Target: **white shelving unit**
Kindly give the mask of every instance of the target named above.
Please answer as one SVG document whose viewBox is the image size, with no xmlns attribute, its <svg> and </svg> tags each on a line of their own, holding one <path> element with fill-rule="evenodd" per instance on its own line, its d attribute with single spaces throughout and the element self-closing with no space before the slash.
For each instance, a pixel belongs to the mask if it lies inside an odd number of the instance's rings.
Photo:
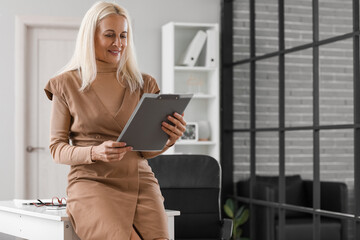
<svg viewBox="0 0 360 240">
<path fill-rule="evenodd" d="M 194 96 L 186 110 L 184 118 L 189 123 L 193 122 L 198 123 L 206 121 L 210 127 L 210 136 L 207 140 L 192 141 L 180 140 L 166 153 L 203 154 L 210 155 L 219 161 L 220 153 L 220 112 L 219 61 L 219 28 L 218 24 L 191 23 L 183 23 L 171 22 L 162 26 L 162 76 L 161 93 L 193 93 Z M 214 49 L 215 63 L 210 66 L 206 66 L 206 56 L 207 40 L 195 65 L 191 67 L 187 66 L 183 66 L 179 64 L 182 55 L 186 50 L 194 37 L 199 30 L 215 30 L 216 42 Z"/>
</svg>

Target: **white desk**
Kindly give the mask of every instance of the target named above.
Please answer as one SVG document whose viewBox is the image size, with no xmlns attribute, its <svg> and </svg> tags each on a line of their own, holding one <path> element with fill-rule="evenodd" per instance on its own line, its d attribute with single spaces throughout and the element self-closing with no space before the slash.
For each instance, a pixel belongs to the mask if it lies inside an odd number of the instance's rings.
<svg viewBox="0 0 360 240">
<path fill-rule="evenodd" d="M 44 207 L 26 206 L 17 207 L 13 201 L 0 201 L 0 232 L 22 238 L 38 240 L 79 240 L 73 229 L 65 210 L 48 210 Z M 170 239 L 174 239 L 174 217 L 180 215 L 179 211 L 166 210 L 168 218 Z"/>
</svg>

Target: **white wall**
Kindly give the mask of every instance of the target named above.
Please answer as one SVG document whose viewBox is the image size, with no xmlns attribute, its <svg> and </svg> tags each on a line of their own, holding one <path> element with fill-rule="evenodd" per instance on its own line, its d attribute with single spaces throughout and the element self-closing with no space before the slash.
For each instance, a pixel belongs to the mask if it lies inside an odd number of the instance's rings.
<svg viewBox="0 0 360 240">
<path fill-rule="evenodd" d="M 26 16 L 54 16 L 77 17 L 81 18 L 89 7 L 96 1 L 94 0 L 63 0 L 59 1 L 49 0 L 11 0 L 13 1 L 0 0 L 0 30 L 1 34 L 0 41 L 0 111 L 1 115 L 0 134 L 0 200 L 11 199 L 14 197 L 14 164 L 15 149 L 14 128 L 15 115 L 14 111 L 15 105 L 15 88 L 14 84 L 15 66 L 14 54 L 15 48 L 15 15 Z M 116 2 L 125 7 L 129 12 L 132 17 L 139 64 L 142 71 L 151 74 L 160 82 L 161 72 L 161 26 L 170 21 L 183 22 L 220 23 L 220 0 L 117 0 Z"/>
</svg>

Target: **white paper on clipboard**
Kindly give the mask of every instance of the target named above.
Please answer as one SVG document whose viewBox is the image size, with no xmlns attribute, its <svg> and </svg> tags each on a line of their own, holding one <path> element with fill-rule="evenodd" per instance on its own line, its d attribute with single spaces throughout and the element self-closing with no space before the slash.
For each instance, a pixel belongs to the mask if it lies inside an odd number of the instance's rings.
<svg viewBox="0 0 360 240">
<path fill-rule="evenodd" d="M 137 106 L 128 121 L 117 140 L 119 142 L 125 142 L 128 146 L 132 146 L 134 151 L 158 151 L 162 150 L 168 140 L 168 136 L 161 128 L 161 123 L 165 121 L 169 122 L 166 117 L 176 112 L 182 114 L 193 96 L 193 94 L 154 94 L 144 93 Z"/>
</svg>

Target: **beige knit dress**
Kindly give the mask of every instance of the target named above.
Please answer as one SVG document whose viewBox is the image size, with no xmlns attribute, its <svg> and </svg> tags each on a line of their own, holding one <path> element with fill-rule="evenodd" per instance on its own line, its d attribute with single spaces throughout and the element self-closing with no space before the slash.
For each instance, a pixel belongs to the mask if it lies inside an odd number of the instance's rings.
<svg viewBox="0 0 360 240">
<path fill-rule="evenodd" d="M 116 68 L 108 64 L 97 61 L 97 76 L 88 89 L 80 93 L 81 81 L 77 71 L 70 71 L 51 79 L 45 87 L 45 91 L 49 99 L 54 101 L 51 116 L 51 136 L 50 149 L 55 162 L 72 166 L 68 176 L 67 200 L 67 211 L 77 235 L 83 240 L 129 240 L 133 225 L 145 239 L 169 238 L 167 230 L 167 219 L 163 204 L 163 200 L 158 183 L 146 159 L 142 156 L 147 154 L 133 151 L 127 153 L 121 161 L 110 163 L 98 161 L 92 163 L 90 154 L 92 146 L 98 145 L 107 140 L 116 140 L 136 106 L 144 92 L 151 93 L 158 93 L 159 89 L 155 80 L 148 75 L 143 75 L 144 83 L 143 88 L 131 93 L 125 82 L 116 80 Z"/>
</svg>

